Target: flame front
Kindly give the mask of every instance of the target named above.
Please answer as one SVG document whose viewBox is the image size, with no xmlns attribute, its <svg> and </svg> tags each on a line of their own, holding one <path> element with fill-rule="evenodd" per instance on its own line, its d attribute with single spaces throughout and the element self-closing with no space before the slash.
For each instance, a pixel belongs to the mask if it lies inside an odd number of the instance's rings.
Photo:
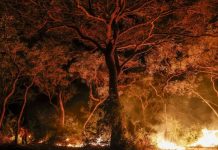
<svg viewBox="0 0 218 150">
<path fill-rule="evenodd" d="M 214 147 L 218 146 L 218 130 L 209 130 L 205 128 L 206 129 L 202 129 L 202 135 L 195 143 L 191 144 L 191 146 L 196 147 L 196 146 L 207 147 Z"/>
<path fill-rule="evenodd" d="M 75 147 L 75 148 L 79 147 L 83 147 L 86 145 L 81 141 L 79 141 L 75 142 L 76 141 L 69 138 L 66 138 L 65 140 L 61 142 L 58 142 L 54 145 L 62 147 Z M 105 146 L 109 146 L 109 141 L 105 143 L 102 137 L 98 137 L 100 138 L 97 138 L 95 142 L 88 143 L 92 146 L 99 146 L 103 147 Z M 72 142 L 73 140 L 74 142 Z"/>
<path fill-rule="evenodd" d="M 164 138 L 164 134 L 162 133 L 158 135 L 157 138 L 157 146 L 159 149 L 168 150 L 185 150 L 185 147 L 180 146 L 175 143 L 169 141 Z"/>
<path fill-rule="evenodd" d="M 217 147 L 218 145 L 218 130 L 209 130 L 205 128 L 203 129 L 202 130 L 202 136 L 198 138 L 199 139 L 195 142 L 189 145 L 185 146 L 181 146 L 166 139 L 165 140 L 164 133 L 159 134 L 156 136 L 156 140 L 157 146 L 159 149 L 168 150 L 184 150 L 189 147 L 206 147 L 204 148 Z"/>
<path fill-rule="evenodd" d="M 181 146 L 179 146 L 176 144 L 169 141 L 163 140 L 159 142 L 157 146 L 159 147 L 157 148 L 168 150 L 184 150 L 185 148 Z"/>
<path fill-rule="evenodd" d="M 72 144 L 68 143 L 70 144 L 57 143 L 54 145 L 62 147 L 70 147 L 77 148 L 85 146 L 81 143 L 82 144 Z"/>
</svg>

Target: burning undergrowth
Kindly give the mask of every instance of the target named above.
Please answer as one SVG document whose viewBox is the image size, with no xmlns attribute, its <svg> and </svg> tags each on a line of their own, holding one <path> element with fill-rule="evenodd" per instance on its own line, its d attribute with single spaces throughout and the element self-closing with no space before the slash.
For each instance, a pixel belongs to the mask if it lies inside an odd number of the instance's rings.
<svg viewBox="0 0 218 150">
<path fill-rule="evenodd" d="M 217 125 L 218 123 L 216 113 L 217 109 L 216 102 L 217 98 L 208 79 L 203 76 L 199 76 L 193 80 L 188 79 L 185 81 L 174 81 L 169 84 L 167 90 L 164 94 L 160 92 L 160 88 L 153 82 L 153 78 L 146 78 L 136 83 L 121 93 L 120 92 L 123 106 L 123 115 L 125 119 L 125 125 L 127 130 L 126 135 L 127 139 L 136 146 L 137 149 L 144 149 L 149 146 L 157 147 L 161 149 L 184 149 L 188 147 L 214 147 L 218 146 L 218 130 Z M 107 147 L 110 143 L 110 128 L 103 118 L 104 118 L 104 112 L 101 107 L 95 112 L 88 123 L 84 126 L 87 119 L 90 115 L 90 111 L 84 109 L 83 105 L 90 105 L 83 101 L 83 103 L 73 104 L 74 108 L 70 108 L 70 102 L 66 107 L 65 126 L 61 128 L 56 121 L 58 116 L 54 115 L 55 111 L 47 106 L 39 112 L 34 110 L 32 106 L 32 113 L 35 114 L 29 121 L 33 121 L 28 128 L 23 127 L 19 135 L 19 144 L 25 142 L 30 144 L 34 143 L 41 144 L 50 144 L 61 147 L 83 147 L 89 145 Z M 13 127 L 16 123 L 16 118 L 13 113 L 9 113 L 6 122 L 4 131 L 8 131 L 1 138 L 4 143 L 9 143 L 13 141 L 15 132 Z M 25 134 L 25 129 L 28 129 Z"/>
<path fill-rule="evenodd" d="M 174 81 L 169 84 L 165 93 L 158 88 L 152 81 L 153 80 L 148 78 L 137 83 L 136 86 L 131 86 L 126 92 L 123 97 L 124 108 L 126 116 L 128 133 L 129 138 L 142 149 L 147 145 L 155 145 L 161 149 L 184 149 L 188 147 L 214 147 L 218 146 L 217 111 L 218 110 L 216 102 L 217 96 L 213 89 L 210 80 L 204 76 L 200 75 L 194 78 L 189 78 L 184 81 Z M 150 84 L 145 84 L 142 82 L 148 83 L 150 80 Z"/>
</svg>

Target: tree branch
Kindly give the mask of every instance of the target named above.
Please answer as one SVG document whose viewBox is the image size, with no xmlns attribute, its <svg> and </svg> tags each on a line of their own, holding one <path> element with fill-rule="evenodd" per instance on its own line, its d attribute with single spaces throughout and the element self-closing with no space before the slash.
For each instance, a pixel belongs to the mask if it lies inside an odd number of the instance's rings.
<svg viewBox="0 0 218 150">
<path fill-rule="evenodd" d="M 95 45 L 96 47 L 97 45 L 97 47 L 100 51 L 104 52 L 104 48 L 94 39 L 93 38 L 88 36 L 84 34 L 83 33 L 79 28 L 73 25 L 64 25 L 64 26 L 72 29 L 76 31 L 82 39 L 89 41 Z"/>
<path fill-rule="evenodd" d="M 128 8 L 123 14 L 123 16 L 126 16 L 134 13 L 135 12 L 136 12 L 145 6 L 149 4 L 155 0 L 148 0 L 147 2 L 141 1 L 144 3 L 138 3 L 131 8 Z"/>
<path fill-rule="evenodd" d="M 115 60 L 115 64 L 117 69 L 118 75 L 120 71 L 121 70 L 120 65 L 118 53 L 116 49 L 115 50 L 114 56 Z"/>
<path fill-rule="evenodd" d="M 168 35 L 169 37 L 169 35 L 173 36 L 177 36 L 188 37 L 193 38 L 208 37 L 218 37 L 218 35 L 213 34 L 215 35 L 211 34 L 207 34 L 195 35 L 189 34 L 175 33 L 169 33 L 171 32 L 167 33 L 168 32 L 162 33 L 160 33 L 156 32 L 158 33 L 153 33 L 154 37 L 156 35 Z"/>
<path fill-rule="evenodd" d="M 94 114 L 97 109 L 106 99 L 102 100 L 100 100 L 95 106 L 93 110 L 91 112 L 89 116 L 85 122 L 83 126 L 83 129 L 85 133 L 85 129 L 88 123 Z"/>
<path fill-rule="evenodd" d="M 154 23 L 160 18 L 168 15 L 173 12 L 170 10 L 169 11 L 163 12 L 158 15 L 154 18 L 153 18 L 148 21 L 147 22 L 138 24 L 127 29 L 121 33 L 120 33 L 118 38 L 125 34 L 126 34 L 131 31 L 137 28 L 149 25 L 150 23 L 151 27 L 149 34 L 151 37 L 151 34 L 154 28 Z"/>
<path fill-rule="evenodd" d="M 211 80 L 214 92 L 215 92 L 217 96 L 218 98 L 218 90 L 216 88 L 215 84 L 215 80 L 212 75 L 210 79 Z"/>
<path fill-rule="evenodd" d="M 120 66 L 120 70 L 122 70 L 126 64 L 138 55 L 143 54 L 149 52 L 152 48 L 151 46 L 150 48 L 142 51 L 137 52 L 139 51 L 136 52 L 128 58 L 126 58 L 128 59 L 124 61 Z"/>
<path fill-rule="evenodd" d="M 203 97 L 197 92 L 192 89 L 190 90 L 196 95 L 204 101 L 202 102 L 204 102 L 209 106 L 216 116 L 218 119 L 218 114 L 216 110 L 212 107 L 208 101 L 209 100 L 207 100 Z"/>
<path fill-rule="evenodd" d="M 46 20 L 41 26 L 35 33 L 35 34 L 30 37 L 26 37 L 23 35 L 21 35 L 20 40 L 25 42 L 27 43 L 29 48 L 32 48 L 36 43 L 44 38 L 47 31 L 50 29 L 63 26 L 60 22 L 51 22 Z"/>
<path fill-rule="evenodd" d="M 78 7 L 81 11 L 82 10 L 83 13 L 89 18 L 102 22 L 105 24 L 106 24 L 106 20 L 100 17 L 96 17 L 89 13 L 84 7 L 80 5 L 80 0 L 76 0 L 77 5 L 77 9 Z"/>
</svg>

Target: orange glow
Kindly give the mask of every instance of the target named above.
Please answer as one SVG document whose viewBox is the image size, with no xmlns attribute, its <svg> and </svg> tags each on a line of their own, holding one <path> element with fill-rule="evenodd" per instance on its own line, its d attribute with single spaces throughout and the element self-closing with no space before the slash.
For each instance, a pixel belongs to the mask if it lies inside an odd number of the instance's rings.
<svg viewBox="0 0 218 150">
<path fill-rule="evenodd" d="M 85 145 L 81 144 L 66 144 L 66 145 L 62 143 L 57 143 L 54 145 L 62 147 L 83 147 Z"/>
<path fill-rule="evenodd" d="M 81 141 L 77 141 L 76 143 L 75 140 L 69 139 L 71 138 L 66 138 L 65 141 L 61 142 L 58 142 L 54 145 L 62 147 L 81 147 L 85 146 L 83 142 Z M 88 143 L 91 145 L 94 146 L 100 146 L 104 147 L 105 146 L 109 146 L 109 143 L 105 143 L 102 137 L 100 137 L 96 139 L 95 142 Z M 73 141 L 74 141 L 74 143 L 72 142 Z"/>
<path fill-rule="evenodd" d="M 156 135 L 155 140 L 156 144 L 159 149 L 166 150 L 184 150 L 190 147 L 203 147 L 207 148 L 216 147 L 218 146 L 218 130 L 209 130 L 205 128 L 203 129 L 202 130 L 202 136 L 201 136 L 193 143 L 189 145 L 183 146 L 177 144 L 168 140 L 164 137 L 164 133 L 159 133 L 161 134 Z"/>
<path fill-rule="evenodd" d="M 164 137 L 164 133 L 162 133 L 158 135 L 157 136 L 156 140 L 157 146 L 159 149 L 168 150 L 185 150 L 185 147 L 180 146 L 175 143 L 171 142 L 170 141 L 165 139 Z"/>
<path fill-rule="evenodd" d="M 194 147 L 196 146 L 207 147 L 214 147 L 218 146 L 218 130 L 209 130 L 205 128 L 206 129 L 202 129 L 202 136 L 194 143 L 190 145 Z"/>
</svg>

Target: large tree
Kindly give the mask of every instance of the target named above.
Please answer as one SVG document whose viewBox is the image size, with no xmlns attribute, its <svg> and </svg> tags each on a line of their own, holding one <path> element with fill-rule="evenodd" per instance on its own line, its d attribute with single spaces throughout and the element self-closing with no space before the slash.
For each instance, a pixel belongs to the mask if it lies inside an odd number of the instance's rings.
<svg viewBox="0 0 218 150">
<path fill-rule="evenodd" d="M 38 1 L 32 0 L 15 2 L 11 0 L 2 0 L 2 6 L 6 6 L 6 11 L 17 18 L 16 26 L 21 41 L 27 43 L 28 48 L 33 48 L 39 46 L 45 42 L 45 39 L 51 38 L 72 47 L 72 52 L 76 54 L 81 54 L 88 50 L 86 58 L 91 58 L 90 55 L 98 54 L 103 56 L 104 58 L 98 67 L 93 67 L 97 72 L 103 68 L 101 63 L 105 63 L 108 77 L 104 77 L 104 81 L 108 81 L 108 97 L 104 102 L 106 115 L 110 121 L 111 125 L 111 142 L 110 144 L 112 149 L 125 149 L 126 142 L 125 137 L 125 130 L 122 112 L 122 108 L 119 96 L 119 85 L 128 82 L 127 75 L 134 73 L 142 73 L 147 72 L 155 74 L 157 68 L 154 63 L 161 64 L 170 65 L 169 58 L 162 60 L 159 54 L 164 54 L 165 49 L 172 52 L 171 56 L 176 58 L 175 60 L 180 61 L 184 56 L 182 50 L 176 47 L 172 47 L 169 45 L 184 45 L 190 42 L 194 42 L 196 38 L 206 37 L 210 36 L 214 38 L 217 33 L 217 4 L 216 0 L 174 1 L 144 0 L 131 1 L 133 0 L 91 0 L 87 1 L 71 0 L 52 0 Z M 70 69 L 72 64 L 77 60 L 71 59 L 65 68 L 75 74 L 78 70 Z M 99 76 L 93 75 L 86 79 L 88 81 L 95 81 Z M 155 68 L 148 70 L 148 60 Z M 147 58 L 151 53 L 152 59 L 157 61 L 149 61 Z M 164 48 L 161 53 L 157 53 L 160 47 Z M 164 68 L 159 68 L 158 71 L 165 72 Z M 90 67 L 92 64 L 93 59 L 90 59 Z M 190 69 L 187 64 L 185 69 Z M 131 76 L 132 79 L 138 76 Z M 173 73 L 177 73 L 175 68 Z M 84 64 L 81 60 L 79 63 Z"/>
</svg>

